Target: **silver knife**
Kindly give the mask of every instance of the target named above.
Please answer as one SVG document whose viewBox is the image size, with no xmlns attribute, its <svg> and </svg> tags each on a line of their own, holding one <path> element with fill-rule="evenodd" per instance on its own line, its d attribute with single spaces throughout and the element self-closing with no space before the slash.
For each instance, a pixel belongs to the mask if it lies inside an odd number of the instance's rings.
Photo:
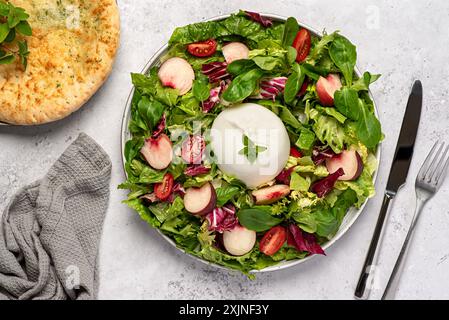
<svg viewBox="0 0 449 320">
<path fill-rule="evenodd" d="M 416 80 L 413 85 L 408 101 L 392 165 L 382 205 L 375 229 L 363 267 L 355 292 L 355 296 L 361 299 L 368 298 L 371 284 L 368 280 L 372 281 L 379 248 L 379 243 L 383 233 L 384 224 L 388 211 L 389 204 L 400 188 L 405 184 L 413 154 L 414 146 L 419 125 L 422 106 L 422 85 L 420 81 Z"/>
</svg>

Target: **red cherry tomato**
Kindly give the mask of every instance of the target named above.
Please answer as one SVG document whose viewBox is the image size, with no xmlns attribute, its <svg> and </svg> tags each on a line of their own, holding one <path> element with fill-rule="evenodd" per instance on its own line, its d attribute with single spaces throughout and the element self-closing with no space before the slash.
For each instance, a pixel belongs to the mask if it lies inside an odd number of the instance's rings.
<svg viewBox="0 0 449 320">
<path fill-rule="evenodd" d="M 170 173 L 166 173 L 168 174 L 165 174 L 161 183 L 155 184 L 154 189 L 155 194 L 157 198 L 161 200 L 165 200 L 169 197 L 172 192 L 174 183 L 174 179 L 172 175 Z"/>
<path fill-rule="evenodd" d="M 282 247 L 285 242 L 287 238 L 287 232 L 285 228 L 281 226 L 275 226 L 265 233 L 260 242 L 260 251 L 265 254 L 270 256 L 276 253 Z"/>
<path fill-rule="evenodd" d="M 299 30 L 293 42 L 293 47 L 297 50 L 297 54 L 296 61 L 300 63 L 304 61 L 307 57 L 310 51 L 311 45 L 311 36 L 308 30 L 304 29 Z"/>
<path fill-rule="evenodd" d="M 187 49 L 190 54 L 197 57 L 207 57 L 213 55 L 216 51 L 217 46 L 217 42 L 213 39 L 192 43 L 187 45 Z"/>
<path fill-rule="evenodd" d="M 302 157 L 302 153 L 300 151 L 293 147 L 291 147 L 290 150 L 290 156 L 298 158 L 301 158 Z"/>
</svg>

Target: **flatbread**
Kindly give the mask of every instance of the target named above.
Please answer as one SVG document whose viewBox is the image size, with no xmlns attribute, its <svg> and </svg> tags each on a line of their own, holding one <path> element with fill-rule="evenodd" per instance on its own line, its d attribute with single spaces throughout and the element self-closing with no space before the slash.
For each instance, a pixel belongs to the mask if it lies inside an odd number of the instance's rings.
<svg viewBox="0 0 449 320">
<path fill-rule="evenodd" d="M 33 36 L 27 38 L 30 53 L 27 68 L 25 72 L 19 62 L 12 65 L 0 65 L 0 121 L 13 124 L 28 125 L 40 124 L 62 119 L 78 109 L 98 90 L 110 73 L 119 43 L 120 25 L 119 12 L 115 0 L 11 0 L 10 2 L 25 9 L 30 15 L 29 21 L 33 30 Z"/>
</svg>

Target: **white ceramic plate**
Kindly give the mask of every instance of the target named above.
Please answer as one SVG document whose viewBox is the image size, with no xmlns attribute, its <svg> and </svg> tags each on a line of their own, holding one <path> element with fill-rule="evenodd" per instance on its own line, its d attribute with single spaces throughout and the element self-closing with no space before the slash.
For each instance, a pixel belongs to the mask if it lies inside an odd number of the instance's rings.
<svg viewBox="0 0 449 320">
<path fill-rule="evenodd" d="M 322 246 L 325 251 L 328 248 L 344 235 L 354 223 L 362 212 L 369 199 L 358 209 L 353 206 L 347 213 L 336 235 Z M 134 92 L 134 88 L 133 88 L 128 98 L 124 112 L 122 121 L 121 136 L 122 162 L 123 162 L 123 168 L 125 164 L 124 152 L 125 142 L 132 138 L 128 128 L 131 115 L 131 102 Z M 253 273 L 266 272 L 283 269 L 306 262 L 317 255 L 312 255 L 303 259 L 279 262 L 279 264 L 259 270 L 250 271 Z M 143 69 L 141 73 L 147 74 L 152 67 L 160 65 L 160 58 L 167 54 L 168 44 L 164 44 L 153 56 Z M 161 236 L 177 249 L 203 263 L 217 267 L 222 269 L 231 270 L 231 269 L 200 258 L 187 253 L 182 249 L 176 246 L 176 244 L 172 239 L 165 235 L 158 229 Z M 263 16 L 270 18 L 276 21 L 284 21 L 288 18 L 282 16 L 271 14 L 262 13 Z M 316 36 L 321 37 L 321 33 L 310 27 L 300 23 L 300 26 L 307 29 Z M 229 15 L 222 15 L 206 20 L 208 21 L 221 20 L 231 16 Z M 372 93 L 368 92 L 373 102 L 376 116 L 378 117 L 378 112 Z M 376 157 L 380 163 L 381 151 L 381 146 L 377 147 Z M 373 181 L 375 184 L 377 177 L 377 169 L 373 177 Z M 361 74 L 357 67 L 355 71 L 360 78 Z"/>
</svg>

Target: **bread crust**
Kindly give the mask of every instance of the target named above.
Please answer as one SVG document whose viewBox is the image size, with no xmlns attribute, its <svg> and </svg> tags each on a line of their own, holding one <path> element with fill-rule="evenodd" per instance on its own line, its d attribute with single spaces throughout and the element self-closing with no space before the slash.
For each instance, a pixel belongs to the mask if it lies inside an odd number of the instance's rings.
<svg viewBox="0 0 449 320">
<path fill-rule="evenodd" d="M 13 0 L 12 3 L 25 9 L 30 15 L 29 21 L 33 30 L 33 35 L 27 38 L 30 54 L 26 70 L 17 62 L 10 65 L 0 65 L 0 121 L 20 125 L 35 125 L 51 122 L 64 118 L 80 108 L 101 86 L 110 74 L 119 44 L 120 32 L 120 24 L 119 11 L 115 0 Z"/>
</svg>

